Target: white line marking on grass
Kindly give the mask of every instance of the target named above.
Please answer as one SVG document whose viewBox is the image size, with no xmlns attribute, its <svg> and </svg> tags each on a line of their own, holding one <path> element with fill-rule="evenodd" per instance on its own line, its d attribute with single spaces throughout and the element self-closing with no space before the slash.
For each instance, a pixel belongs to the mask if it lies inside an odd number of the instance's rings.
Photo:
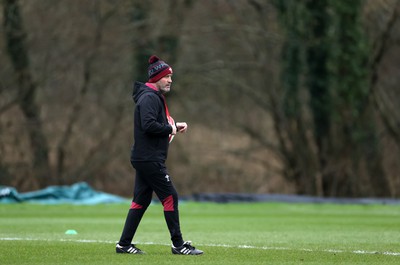
<svg viewBox="0 0 400 265">
<path fill-rule="evenodd" d="M 248 249 L 271 250 L 289 250 L 293 251 L 316 252 L 343 253 L 364 254 L 377 254 L 391 256 L 400 256 L 400 252 L 392 252 L 386 251 L 382 252 L 378 251 L 372 251 L 358 250 L 350 251 L 334 249 L 325 249 L 319 250 L 307 249 L 303 248 L 297 249 L 285 247 L 254 246 L 248 245 L 238 245 L 216 244 L 197 244 L 199 245 L 209 247 L 218 247 L 231 248 Z M 57 240 L 51 239 L 29 238 L 19 238 L 7 237 L 5 238 L 0 238 L 0 241 L 47 241 L 51 242 L 53 241 L 66 242 L 89 243 L 107 243 L 114 244 L 118 242 L 114 241 L 101 240 L 79 239 L 61 239 Z M 159 245 L 170 246 L 170 244 L 161 243 L 153 242 L 138 242 L 135 244 L 150 245 Z"/>
</svg>

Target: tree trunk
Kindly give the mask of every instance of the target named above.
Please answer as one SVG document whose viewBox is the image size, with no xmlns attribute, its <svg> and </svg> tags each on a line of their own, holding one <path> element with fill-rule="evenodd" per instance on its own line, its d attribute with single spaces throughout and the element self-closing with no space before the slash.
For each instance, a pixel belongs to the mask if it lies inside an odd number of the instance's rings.
<svg viewBox="0 0 400 265">
<path fill-rule="evenodd" d="M 37 86 L 33 80 L 32 75 L 29 69 L 30 65 L 28 53 L 25 45 L 26 33 L 23 27 L 23 23 L 20 14 L 20 9 L 17 0 L 5 0 L 3 4 L 5 36 L 7 43 L 7 50 L 9 55 L 15 72 L 15 76 L 18 86 L 18 104 L 26 120 L 26 127 L 30 140 L 33 159 L 33 174 L 37 182 L 39 187 L 43 187 L 49 184 L 50 170 L 48 156 L 48 147 L 47 140 L 43 131 L 40 116 L 40 108 L 35 101 L 35 97 L 37 90 Z"/>
</svg>

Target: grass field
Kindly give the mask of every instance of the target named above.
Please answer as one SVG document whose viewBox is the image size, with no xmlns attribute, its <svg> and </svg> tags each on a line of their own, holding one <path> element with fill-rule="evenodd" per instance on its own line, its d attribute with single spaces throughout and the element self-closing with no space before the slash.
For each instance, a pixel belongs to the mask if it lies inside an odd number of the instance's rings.
<svg viewBox="0 0 400 265">
<path fill-rule="evenodd" d="M 147 251 L 146 256 L 115 254 L 115 243 L 119 238 L 129 204 L 84 206 L 64 205 L 8 204 L 0 205 L 0 264 L 175 264 L 364 264 L 400 264 L 400 205 L 352 205 L 261 203 L 220 204 L 187 202 L 180 205 L 182 231 L 186 240 L 192 240 L 195 246 L 205 251 L 203 256 L 178 256 L 170 254 L 169 237 L 160 204 L 151 205 L 146 213 L 138 230 L 135 242 L 142 250 Z M 79 233 L 75 235 L 66 235 L 65 230 L 74 229 Z"/>
</svg>

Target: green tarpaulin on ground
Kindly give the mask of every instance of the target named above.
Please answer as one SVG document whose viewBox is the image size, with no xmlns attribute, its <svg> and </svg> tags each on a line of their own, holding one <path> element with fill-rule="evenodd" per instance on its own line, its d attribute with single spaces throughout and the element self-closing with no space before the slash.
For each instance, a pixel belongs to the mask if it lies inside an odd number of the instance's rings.
<svg viewBox="0 0 400 265">
<path fill-rule="evenodd" d="M 104 203 L 116 203 L 125 202 L 128 200 L 122 197 L 95 190 L 92 188 L 85 182 L 81 182 L 68 186 L 50 186 L 44 189 L 30 192 L 19 193 L 14 187 L 0 186 L 0 203 L 16 203 L 27 202 L 31 203 L 56 204 L 64 203 L 69 204 L 88 204 L 88 205 Z"/>
</svg>

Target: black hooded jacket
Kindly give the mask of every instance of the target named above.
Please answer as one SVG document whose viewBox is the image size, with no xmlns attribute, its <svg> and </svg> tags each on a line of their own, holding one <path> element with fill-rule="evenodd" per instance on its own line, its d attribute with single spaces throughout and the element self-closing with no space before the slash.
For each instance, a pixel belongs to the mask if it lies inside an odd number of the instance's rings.
<svg viewBox="0 0 400 265">
<path fill-rule="evenodd" d="M 156 91 L 142 83 L 135 81 L 133 91 L 133 99 L 136 104 L 134 115 L 134 142 L 131 153 L 131 161 L 136 162 L 159 162 L 164 163 L 167 158 L 169 143 L 169 136 L 172 132 L 172 126 L 168 123 L 165 110 L 164 99 L 160 92 Z"/>
</svg>

